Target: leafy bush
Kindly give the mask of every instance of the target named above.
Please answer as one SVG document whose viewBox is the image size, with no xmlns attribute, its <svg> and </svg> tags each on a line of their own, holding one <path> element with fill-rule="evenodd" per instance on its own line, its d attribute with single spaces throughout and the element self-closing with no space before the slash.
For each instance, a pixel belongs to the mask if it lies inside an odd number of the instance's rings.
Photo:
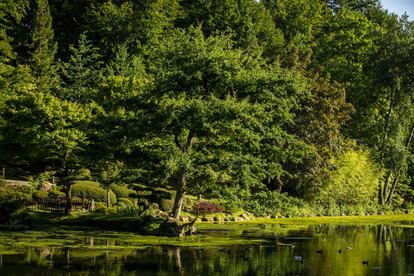
<svg viewBox="0 0 414 276">
<path fill-rule="evenodd" d="M 336 160 L 333 161 L 333 166 L 337 168 L 330 176 L 325 186 L 322 190 L 318 199 L 319 203 L 323 205 L 325 203 L 332 205 L 332 201 L 339 206 L 348 206 L 365 205 L 368 203 L 372 202 L 376 199 L 379 181 L 382 177 L 383 173 L 375 163 L 371 160 L 367 151 L 350 149 Z"/>
<path fill-rule="evenodd" d="M 117 214 L 117 215 L 121 216 L 130 217 L 140 217 L 148 215 L 151 213 L 151 208 L 145 208 L 144 206 L 140 206 L 139 205 L 135 206 L 127 206 L 124 208 L 122 208 L 118 209 Z"/>
<path fill-rule="evenodd" d="M 90 170 L 85 168 L 84 168 L 77 170 L 75 177 L 74 175 L 73 180 L 90 180 L 92 179 Z"/>
<path fill-rule="evenodd" d="M 160 206 L 159 204 L 161 210 L 164 211 L 171 211 L 173 209 L 174 201 L 172 200 L 167 199 L 163 199 L 162 201 L 161 199 Z"/>
<path fill-rule="evenodd" d="M 33 193 L 33 198 L 36 200 L 40 200 L 45 199 L 49 197 L 49 193 L 46 191 L 42 190 L 38 190 Z"/>
<path fill-rule="evenodd" d="M 97 201 L 106 202 L 107 200 L 107 191 L 99 185 L 99 183 L 91 181 L 75 181 L 75 184 L 72 185 L 72 195 L 77 197 L 90 199 L 94 199 Z M 110 192 L 110 197 L 111 203 L 116 203 L 116 198 L 115 194 L 111 191 Z"/>
<path fill-rule="evenodd" d="M 43 173 L 42 173 L 33 177 L 29 177 L 29 183 L 32 187 L 33 189 L 38 190 L 42 185 L 44 183 L 49 181 L 53 174 L 53 172 L 45 172 Z"/>
<path fill-rule="evenodd" d="M 50 190 L 48 194 L 49 197 L 52 198 L 65 198 L 66 196 L 67 195 L 63 192 L 56 190 Z"/>
<path fill-rule="evenodd" d="M 27 202 L 31 201 L 31 195 L 26 193 L 21 192 L 12 188 L 0 188 L 0 224 L 8 223 L 7 224 L 11 223 L 11 218 L 17 213 L 19 209 L 23 208 Z"/>
<path fill-rule="evenodd" d="M 219 213 L 223 211 L 223 208 L 219 205 L 218 204 L 206 201 L 202 201 L 202 202 L 195 203 L 193 207 L 194 211 L 198 214 L 204 215 L 209 214 L 215 213 Z"/>
<path fill-rule="evenodd" d="M 111 184 L 109 188 L 113 191 L 117 198 L 127 198 L 136 196 L 137 192 L 134 190 L 130 189 L 127 185 L 123 185 Z"/>
<path fill-rule="evenodd" d="M 275 215 L 284 216 L 310 216 L 314 214 L 313 210 L 307 203 L 300 199 L 296 198 L 290 197 L 285 194 L 280 193 L 271 191 L 272 192 L 266 192 L 262 191 L 255 194 L 245 201 L 244 200 L 243 206 L 245 210 L 252 213 L 257 216 Z"/>
<path fill-rule="evenodd" d="M 131 207 L 135 205 L 134 202 L 127 198 L 118 198 L 117 204 L 120 205 L 124 205 L 126 207 Z"/>
</svg>

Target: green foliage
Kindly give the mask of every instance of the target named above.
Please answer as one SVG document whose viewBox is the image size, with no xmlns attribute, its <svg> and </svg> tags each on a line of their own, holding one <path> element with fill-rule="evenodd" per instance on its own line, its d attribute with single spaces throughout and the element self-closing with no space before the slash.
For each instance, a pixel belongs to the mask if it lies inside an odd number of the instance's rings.
<svg viewBox="0 0 414 276">
<path fill-rule="evenodd" d="M 66 194 L 60 191 L 56 190 L 51 190 L 50 192 L 49 190 L 48 196 L 51 198 L 65 198 L 66 196 Z"/>
<path fill-rule="evenodd" d="M 99 185 L 99 183 L 91 181 L 75 181 L 73 185 L 72 186 L 72 192 L 73 196 L 76 196 L 82 198 L 93 199 L 97 201 L 106 202 L 107 200 L 107 191 Z M 115 195 L 111 190 L 110 192 L 110 197 L 111 203 L 116 203 L 116 199 L 117 199 Z"/>
<path fill-rule="evenodd" d="M 41 190 L 37 190 L 39 191 L 35 191 L 32 196 L 33 198 L 33 199 L 37 200 L 41 200 L 46 199 L 49 197 L 49 192 L 47 191 Z"/>
<path fill-rule="evenodd" d="M 30 177 L 29 180 L 30 185 L 31 185 L 34 190 L 39 190 L 37 189 L 41 188 L 42 184 L 50 180 L 51 176 L 52 174 L 53 176 L 53 172 L 44 172 L 34 177 Z"/>
<path fill-rule="evenodd" d="M 282 194 L 277 192 L 259 192 L 247 200 L 243 203 L 245 210 L 250 212 L 258 216 L 272 215 L 281 216 L 293 216 L 300 217 L 314 215 L 314 213 L 311 207 L 307 203 L 300 199 L 287 196 L 286 194 Z"/>
<path fill-rule="evenodd" d="M 335 168 L 331 175 L 327 181 L 326 185 L 321 192 L 319 201 L 320 200 L 322 204 L 332 202 L 339 206 L 344 206 L 348 205 L 353 206 L 358 206 L 367 205 L 375 201 L 378 193 L 378 184 L 383 175 L 383 171 L 372 160 L 367 150 L 356 150 L 350 149 L 345 152 L 332 164 Z"/>
<path fill-rule="evenodd" d="M 127 199 L 136 195 L 136 191 L 131 189 L 126 185 L 111 184 L 109 187 L 114 193 L 118 199 L 122 198 Z"/>
<path fill-rule="evenodd" d="M 69 48 L 71 55 L 68 62 L 62 64 L 61 68 L 62 82 L 60 90 L 62 98 L 67 99 L 72 101 L 83 102 L 87 101 L 96 94 L 96 90 L 99 73 L 99 69 L 101 64 L 100 60 L 100 56 L 97 52 L 97 48 L 92 45 L 90 41 L 88 41 L 85 34 L 81 34 L 79 38 L 77 47 L 71 45 Z"/>
<path fill-rule="evenodd" d="M 31 43 L 32 55 L 30 61 L 32 70 L 36 80 L 37 87 L 41 92 L 49 89 L 56 85 L 57 85 L 57 79 L 55 63 L 55 56 L 57 49 L 57 45 L 54 39 L 54 32 L 52 26 L 52 19 L 48 2 L 48 0 L 35 0 L 35 15 L 33 24 L 33 28 L 31 36 Z"/>
<path fill-rule="evenodd" d="M 13 216 L 19 209 L 23 208 L 26 203 L 31 200 L 31 195 L 27 193 L 11 188 L 0 188 L 0 224 L 8 224 L 12 222 L 11 220 Z"/>
<path fill-rule="evenodd" d="M 74 180 L 92 180 L 91 171 L 89 169 L 83 168 L 78 170 L 77 170 L 75 174 L 72 178 Z"/>
<path fill-rule="evenodd" d="M 179 213 L 180 205 L 171 206 L 174 196 L 188 210 L 192 205 L 184 196 L 189 193 L 219 200 L 228 213 L 245 209 L 261 215 L 351 214 L 381 210 L 374 202 L 377 188 L 381 205 L 407 205 L 413 198 L 413 165 L 414 102 L 412 93 L 414 69 L 414 24 L 404 17 L 400 18 L 383 10 L 379 1 L 351 0 L 262 0 L 191 0 L 93 1 L 3 0 L 0 4 L 0 166 L 6 166 L 17 177 L 31 177 L 35 187 L 48 178 L 43 172 L 53 172 L 60 185 L 68 188 L 73 181 L 96 179 L 105 189 L 92 182 L 76 182 L 73 195 L 106 201 L 106 188 L 110 187 L 118 198 L 134 198 L 136 214 L 148 209 L 154 203 L 169 202 L 161 208 Z M 117 183 L 146 183 L 133 190 Z M 349 149 L 347 141 L 359 148 L 368 150 Z"/>
<path fill-rule="evenodd" d="M 172 200 L 164 199 L 163 198 L 160 202 L 159 206 L 162 211 L 166 211 L 168 212 L 172 210 L 173 209 L 174 201 Z"/>
<path fill-rule="evenodd" d="M 121 207 L 133 207 L 135 205 L 133 201 L 131 199 L 127 198 L 118 198 L 117 201 L 117 205 Z"/>
</svg>

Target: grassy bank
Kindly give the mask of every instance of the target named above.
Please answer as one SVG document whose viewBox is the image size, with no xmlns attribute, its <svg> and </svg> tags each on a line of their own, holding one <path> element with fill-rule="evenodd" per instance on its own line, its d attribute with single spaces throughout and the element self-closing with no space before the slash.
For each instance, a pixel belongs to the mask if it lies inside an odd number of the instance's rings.
<svg viewBox="0 0 414 276">
<path fill-rule="evenodd" d="M 52 226 L 57 227 L 61 226 L 80 227 L 84 227 L 116 231 L 132 232 L 145 235 L 150 235 L 155 234 L 155 231 L 164 218 L 147 216 L 143 217 L 131 217 L 94 213 L 76 213 L 66 216 L 61 213 L 36 211 L 29 211 L 22 220 L 20 224 L 11 228 L 4 226 L 3 229 L 19 229 L 19 225 L 23 225 L 27 228 L 35 228 L 39 226 Z M 205 230 L 220 229 L 224 230 L 256 228 L 265 225 L 279 225 L 283 227 L 303 227 L 311 225 L 332 224 L 341 224 L 356 225 L 358 224 L 371 225 L 385 224 L 390 225 L 403 225 L 406 227 L 414 227 L 414 214 L 389 214 L 385 215 L 355 216 L 334 216 L 330 217 L 326 216 L 299 218 L 255 218 L 251 220 L 241 221 L 217 222 L 207 222 L 201 221 L 196 223 L 198 230 Z"/>
</svg>

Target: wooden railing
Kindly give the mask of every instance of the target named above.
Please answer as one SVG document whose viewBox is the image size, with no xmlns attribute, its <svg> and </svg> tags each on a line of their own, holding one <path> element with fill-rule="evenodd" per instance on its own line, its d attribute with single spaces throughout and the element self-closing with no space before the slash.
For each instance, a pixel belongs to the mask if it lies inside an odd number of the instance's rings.
<svg viewBox="0 0 414 276">
<path fill-rule="evenodd" d="M 25 206 L 32 209 L 39 210 L 60 211 L 64 211 L 66 206 L 66 201 L 65 199 L 55 198 L 48 198 L 46 199 L 38 199 L 27 202 L 25 202 Z M 81 200 L 72 200 L 72 210 L 91 210 L 93 205 L 89 202 L 85 202 Z"/>
</svg>

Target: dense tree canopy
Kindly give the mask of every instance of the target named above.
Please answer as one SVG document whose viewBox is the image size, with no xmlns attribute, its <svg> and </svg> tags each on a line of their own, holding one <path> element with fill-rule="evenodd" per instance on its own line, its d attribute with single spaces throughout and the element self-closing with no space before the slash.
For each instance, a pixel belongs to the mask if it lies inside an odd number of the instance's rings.
<svg viewBox="0 0 414 276">
<path fill-rule="evenodd" d="M 406 18 L 387 13 L 376 0 L 264 0 L 148 1 L 118 0 L 68 1 L 64 0 L 6 1 L 0 2 L 0 164 L 9 167 L 16 178 L 48 172 L 57 175 L 68 190 L 79 167 L 90 169 L 93 176 L 108 187 L 114 182 L 135 183 L 175 190 L 174 217 L 178 218 L 185 193 L 189 193 L 231 201 L 249 202 L 245 206 L 254 206 L 255 194 L 268 201 L 277 195 L 300 198 L 311 203 L 332 198 L 337 188 L 344 195 L 342 199 L 335 199 L 333 204 L 348 205 L 370 202 L 385 205 L 405 203 L 412 199 L 414 115 L 413 100 L 414 76 L 414 24 Z M 352 199 L 353 187 L 360 194 Z"/>
</svg>

